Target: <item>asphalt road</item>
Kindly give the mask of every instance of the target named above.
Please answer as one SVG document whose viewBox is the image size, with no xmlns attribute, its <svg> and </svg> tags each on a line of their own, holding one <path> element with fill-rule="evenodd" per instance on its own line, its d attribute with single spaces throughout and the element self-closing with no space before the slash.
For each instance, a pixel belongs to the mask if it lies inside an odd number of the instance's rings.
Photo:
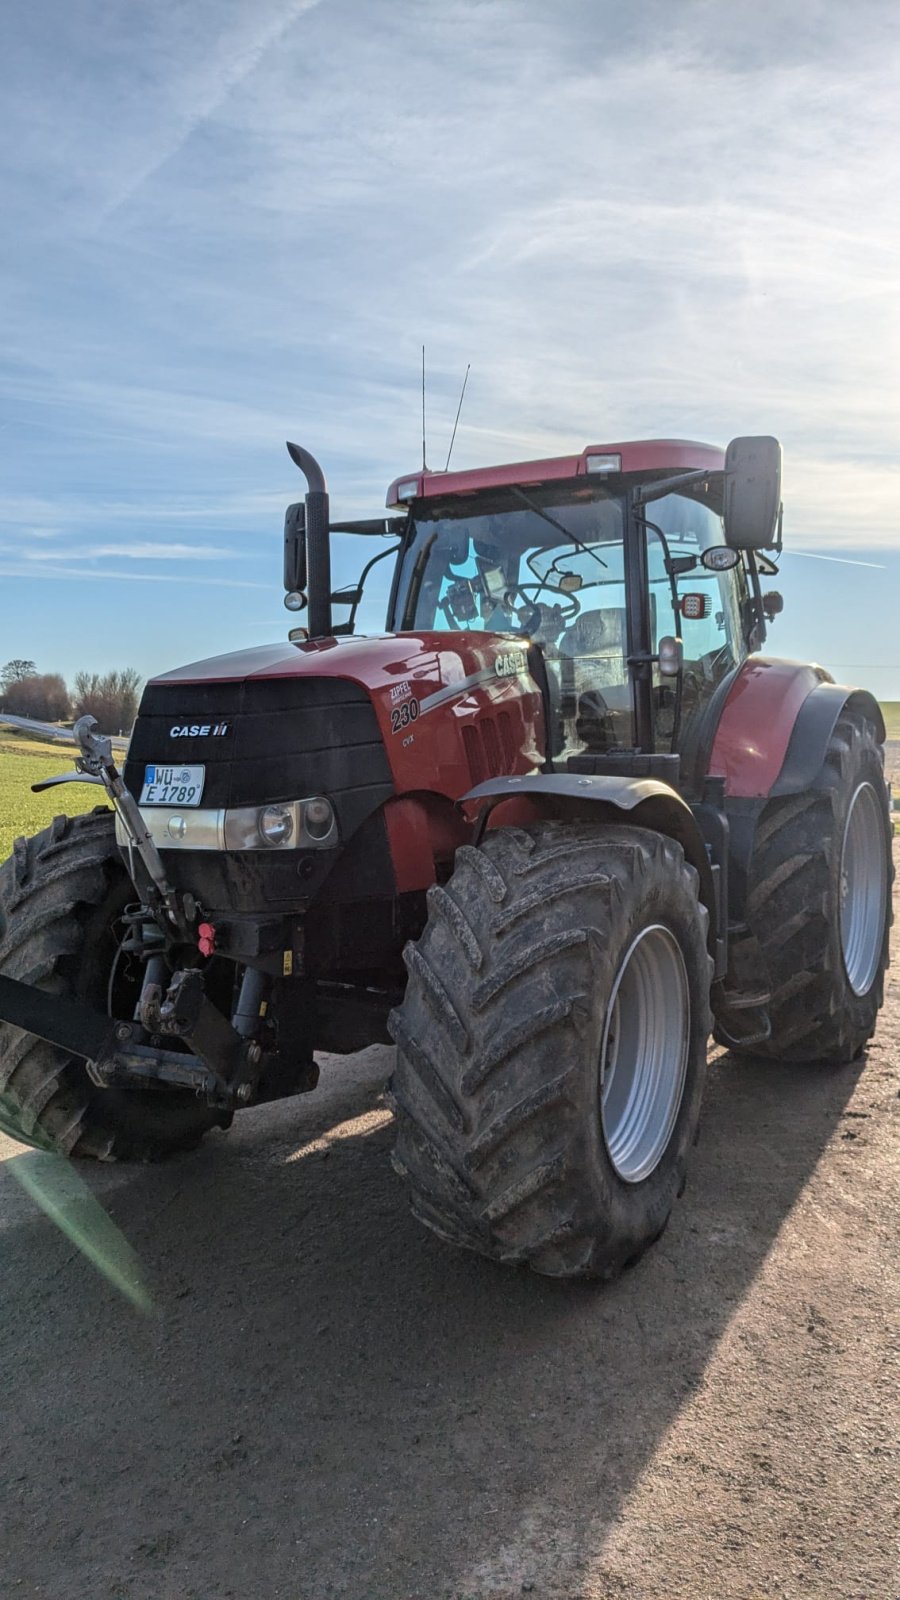
<svg viewBox="0 0 900 1600">
<path fill-rule="evenodd" d="M 900 1298 L 897 1131 L 900 1114 L 900 984 L 895 977 L 868 1059 L 835 1071 L 789 1070 L 717 1056 L 687 1191 L 662 1242 L 613 1286 L 559 1285 L 452 1251 L 414 1224 L 389 1164 L 390 1119 L 379 1097 L 391 1054 L 378 1047 L 348 1061 L 328 1060 L 315 1095 L 246 1113 L 194 1156 L 154 1167 L 76 1169 L 0 1140 L 0 1352 L 5 1383 L 0 1470 L 0 1595 L 96 1600 L 441 1600 L 502 1600 L 529 1593 L 547 1600 L 894 1600 L 900 1595 L 897 1314 Z"/>
</svg>

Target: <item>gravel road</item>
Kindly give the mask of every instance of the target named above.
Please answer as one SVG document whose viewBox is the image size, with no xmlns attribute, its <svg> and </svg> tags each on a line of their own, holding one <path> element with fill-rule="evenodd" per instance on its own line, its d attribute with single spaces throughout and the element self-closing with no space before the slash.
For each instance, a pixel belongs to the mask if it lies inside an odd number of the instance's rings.
<svg viewBox="0 0 900 1600">
<path fill-rule="evenodd" d="M 414 1225 L 389 1165 L 390 1119 L 379 1098 L 391 1053 L 376 1047 L 346 1062 L 328 1061 L 316 1095 L 244 1114 L 194 1156 L 151 1168 L 71 1168 L 0 1139 L 0 1348 L 6 1387 L 0 1455 L 0 1594 L 78 1600 L 507 1600 L 529 1592 L 543 1600 L 897 1600 L 900 1590 L 897 1526 L 898 1352 L 890 1337 L 900 1303 L 897 1130 L 900 1119 L 900 980 L 895 976 L 868 1059 L 835 1071 L 787 1070 L 716 1055 L 688 1189 L 662 1242 L 614 1286 L 561 1285 L 492 1266 L 443 1246 Z M 95 1269 L 89 1254 L 120 1257 L 129 1241 L 153 1305 L 143 1311 Z M 64 1207 L 69 1235 L 39 1208 Z"/>
</svg>

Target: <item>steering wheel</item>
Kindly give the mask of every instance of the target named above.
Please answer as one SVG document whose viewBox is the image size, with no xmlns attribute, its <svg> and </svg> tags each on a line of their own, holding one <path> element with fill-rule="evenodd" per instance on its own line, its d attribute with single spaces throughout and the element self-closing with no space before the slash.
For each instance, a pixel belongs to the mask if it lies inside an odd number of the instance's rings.
<svg viewBox="0 0 900 1600">
<path fill-rule="evenodd" d="M 527 605 L 529 592 L 533 590 L 535 610 L 539 607 L 546 613 L 554 613 L 559 619 L 559 627 L 557 633 L 561 632 L 579 615 L 581 608 L 577 599 L 573 596 L 566 596 L 542 583 L 517 583 L 507 592 L 511 595 L 518 593 Z M 540 600 L 538 596 L 549 594 L 555 598 L 552 605 L 545 600 Z"/>
</svg>

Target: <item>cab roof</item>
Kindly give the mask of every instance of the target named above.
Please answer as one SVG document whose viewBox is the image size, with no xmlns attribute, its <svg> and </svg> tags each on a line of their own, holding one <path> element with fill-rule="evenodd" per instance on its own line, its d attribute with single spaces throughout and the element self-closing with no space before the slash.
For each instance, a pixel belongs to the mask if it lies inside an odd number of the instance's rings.
<svg viewBox="0 0 900 1600">
<path fill-rule="evenodd" d="M 658 439 L 589 445 L 579 454 L 451 472 L 420 470 L 395 479 L 388 490 L 386 504 L 393 509 L 415 500 L 469 494 L 482 490 L 509 485 L 532 487 L 550 482 L 587 476 L 607 476 L 630 473 L 662 473 L 699 470 L 722 471 L 726 454 L 723 449 L 696 441 L 669 439 Z M 603 464 L 603 458 L 615 458 L 619 461 L 607 466 Z"/>
</svg>

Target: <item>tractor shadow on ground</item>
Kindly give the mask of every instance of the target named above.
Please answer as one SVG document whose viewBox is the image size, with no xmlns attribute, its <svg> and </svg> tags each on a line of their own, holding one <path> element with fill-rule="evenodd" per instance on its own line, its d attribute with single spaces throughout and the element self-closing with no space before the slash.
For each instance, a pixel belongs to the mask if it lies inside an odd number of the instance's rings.
<svg viewBox="0 0 900 1600">
<path fill-rule="evenodd" d="M 142 1316 L 44 1219 L 21 1204 L 3 1242 L 6 1289 L 0 1318 L 5 1371 L 21 1374 L 5 1416 L 7 1577 L 60 1593 L 149 1597 L 345 1596 L 365 1600 L 504 1592 L 474 1589 L 465 1577 L 497 1554 L 539 1505 L 547 1516 L 556 1504 L 576 1505 L 610 1522 L 701 1377 L 716 1344 L 835 1130 L 865 1062 L 825 1072 L 719 1057 L 712 1065 L 701 1133 L 685 1194 L 663 1239 L 635 1269 L 610 1286 L 565 1285 L 492 1266 L 442 1244 L 414 1224 L 388 1160 L 392 1134 L 378 1094 L 391 1057 L 378 1048 L 358 1058 L 314 1096 L 247 1114 L 193 1157 L 142 1169 L 79 1169 L 140 1258 L 157 1312 Z M 0 1202 L 17 1186 L 0 1167 Z"/>
</svg>

